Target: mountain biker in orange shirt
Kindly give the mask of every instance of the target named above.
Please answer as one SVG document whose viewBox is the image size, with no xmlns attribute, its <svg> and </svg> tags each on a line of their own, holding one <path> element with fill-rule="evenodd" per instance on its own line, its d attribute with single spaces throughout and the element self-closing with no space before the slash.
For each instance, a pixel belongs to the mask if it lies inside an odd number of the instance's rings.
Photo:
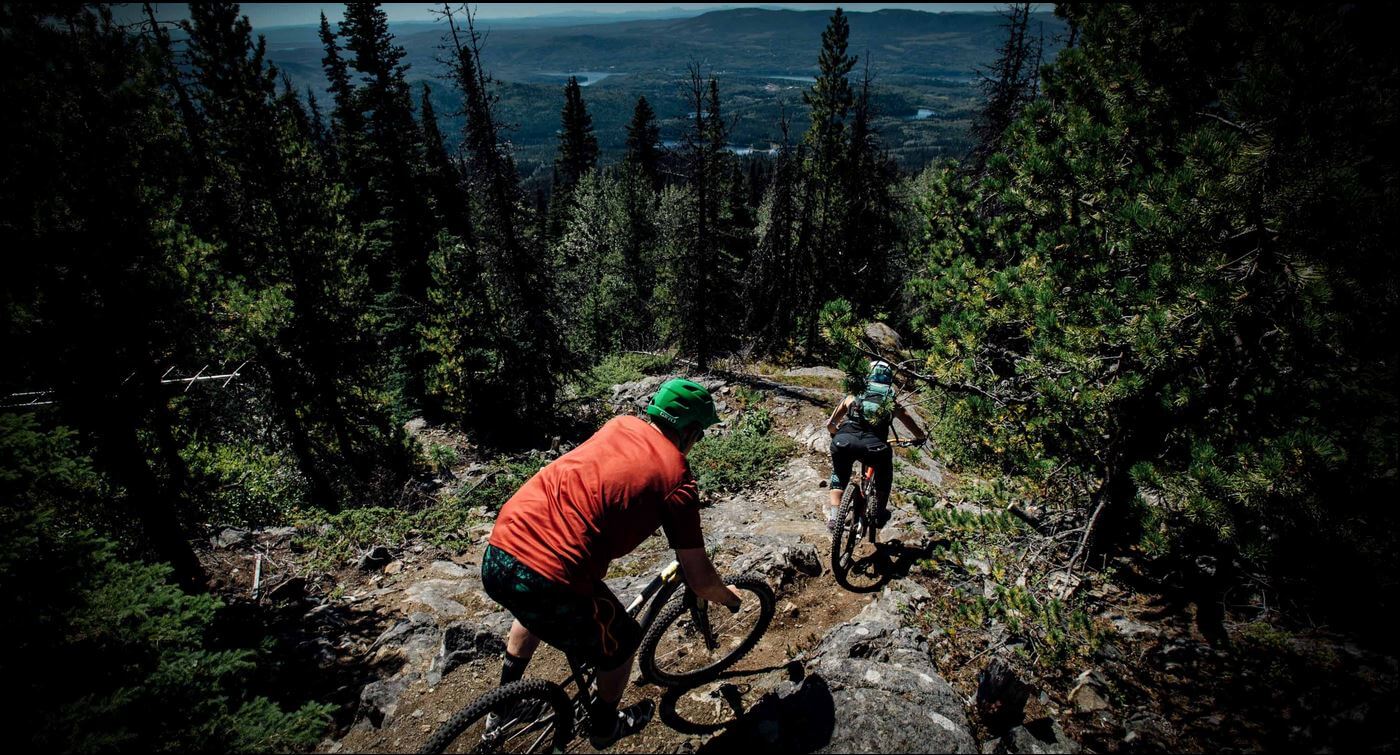
<svg viewBox="0 0 1400 755">
<path fill-rule="evenodd" d="M 500 681 L 504 685 L 520 679 L 541 640 L 593 665 L 598 670 L 597 693 L 589 705 L 590 743 L 599 750 L 644 727 L 654 711 L 650 699 L 618 711 L 641 635 L 640 627 L 603 581 L 610 561 L 629 553 L 661 527 L 675 552 L 687 584 L 699 597 L 737 609 L 741 593 L 723 583 L 706 553 L 700 519 L 698 489 L 685 457 L 709 426 L 719 421 L 710 392 L 695 382 L 678 378 L 664 383 L 646 408 L 647 419 L 623 415 L 612 419 L 581 445 L 547 465 L 515 493 L 500 511 L 482 562 L 483 585 L 487 593 L 516 618 L 508 636 Z M 488 732 L 500 723 L 494 712 L 486 723 Z"/>
</svg>

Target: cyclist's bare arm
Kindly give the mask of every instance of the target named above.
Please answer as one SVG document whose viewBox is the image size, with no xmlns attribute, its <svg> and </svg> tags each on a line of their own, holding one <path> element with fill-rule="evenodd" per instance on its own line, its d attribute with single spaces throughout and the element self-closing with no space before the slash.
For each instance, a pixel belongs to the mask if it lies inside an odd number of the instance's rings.
<svg viewBox="0 0 1400 755">
<path fill-rule="evenodd" d="M 686 581 L 691 590 L 703 599 L 733 608 L 739 605 L 742 596 L 737 590 L 725 584 L 715 569 L 705 549 L 704 547 L 676 549 L 676 554 Z"/>
<path fill-rule="evenodd" d="M 829 419 L 827 426 L 829 434 L 835 435 L 839 427 L 840 423 L 848 411 L 850 406 L 854 399 L 852 396 L 847 396 L 837 407 Z"/>
</svg>

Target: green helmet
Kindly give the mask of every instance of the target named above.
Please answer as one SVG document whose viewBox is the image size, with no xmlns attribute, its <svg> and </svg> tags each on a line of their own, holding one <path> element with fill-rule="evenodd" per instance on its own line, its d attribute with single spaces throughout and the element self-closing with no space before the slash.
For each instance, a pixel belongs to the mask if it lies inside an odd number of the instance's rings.
<svg viewBox="0 0 1400 755">
<path fill-rule="evenodd" d="M 666 381 L 652 398 L 645 411 L 649 416 L 663 420 L 677 430 L 683 430 L 697 424 L 703 429 L 720 421 L 716 411 L 712 397 L 707 389 L 695 382 L 681 378 Z"/>
</svg>

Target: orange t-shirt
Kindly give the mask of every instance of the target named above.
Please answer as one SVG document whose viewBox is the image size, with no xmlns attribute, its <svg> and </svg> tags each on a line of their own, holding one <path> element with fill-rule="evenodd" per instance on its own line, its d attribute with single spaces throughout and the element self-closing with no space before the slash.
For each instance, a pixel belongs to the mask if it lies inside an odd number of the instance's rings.
<svg viewBox="0 0 1400 755">
<path fill-rule="evenodd" d="M 565 584 L 582 593 L 593 593 L 594 584 L 606 575 L 609 562 L 630 552 L 661 527 L 673 549 L 703 547 L 697 485 L 683 454 L 655 428 L 635 416 L 622 416 L 612 419 L 584 443 L 544 467 L 507 501 L 498 516 L 489 542 L 549 580 Z"/>
</svg>

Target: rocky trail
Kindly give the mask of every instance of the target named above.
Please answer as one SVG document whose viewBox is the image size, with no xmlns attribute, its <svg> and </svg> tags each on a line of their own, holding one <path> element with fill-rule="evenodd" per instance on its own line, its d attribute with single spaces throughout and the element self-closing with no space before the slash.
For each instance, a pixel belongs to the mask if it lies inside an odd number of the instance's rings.
<svg viewBox="0 0 1400 755">
<path fill-rule="evenodd" d="M 905 573 L 927 540 L 916 512 L 898 511 L 877 551 L 863 546 L 870 567 L 858 593 L 837 587 L 826 565 L 830 542 L 820 510 L 828 494 L 825 418 L 840 395 L 836 391 L 768 381 L 767 404 L 777 429 L 797 441 L 799 449 L 777 473 L 754 489 L 712 500 L 702 513 L 707 540 L 722 571 L 761 574 L 778 593 L 777 616 L 757 647 L 719 680 L 692 690 L 668 690 L 634 680 L 626 704 L 647 696 L 657 701 L 659 716 L 643 733 L 617 744 L 615 752 L 702 752 L 739 742 L 781 744 L 786 749 L 846 751 L 974 750 L 962 698 L 935 671 L 924 639 L 902 624 L 902 616 L 928 594 L 899 574 Z M 364 588 L 345 595 L 346 601 L 387 620 L 358 655 L 378 676 L 363 686 L 355 720 L 342 738 L 324 741 L 322 751 L 415 751 L 448 716 L 496 684 L 503 638 L 511 620 L 480 589 L 479 562 L 489 530 L 481 530 L 476 546 L 460 553 L 383 553 L 385 562 Z M 625 602 L 673 557 L 659 534 L 613 565 L 608 583 Z M 562 680 L 567 674 L 562 654 L 542 647 L 528 675 Z M 656 378 L 614 388 L 614 402 L 620 409 L 653 391 Z M 730 384 L 716 378 L 712 386 L 723 405 Z M 576 740 L 571 747 L 587 753 L 587 741 Z M 919 471 L 936 476 L 936 467 Z"/>
<path fill-rule="evenodd" d="M 760 574 L 778 593 L 776 617 L 757 646 L 717 681 L 693 689 L 667 690 L 635 679 L 625 702 L 655 699 L 659 715 L 645 731 L 614 746 L 619 752 L 693 752 L 757 746 L 788 752 L 1035 752 L 1208 750 L 1221 741 L 1265 747 L 1297 740 L 1383 742 L 1358 725 L 1396 708 L 1367 703 L 1365 689 L 1396 691 L 1394 658 L 1367 653 L 1322 632 L 1287 640 L 1258 635 L 1258 624 L 1230 623 L 1233 648 L 1201 634 L 1196 610 L 1158 610 L 1169 594 L 1123 564 L 1118 581 L 1085 574 L 1078 597 L 1107 638 L 1092 655 L 1060 668 L 1029 673 L 1013 653 L 1016 644 L 998 622 L 946 631 L 930 617 L 989 593 L 988 565 L 968 556 L 959 565 L 938 559 L 924 517 L 898 496 L 879 548 L 861 545 L 849 590 L 838 587 L 828 570 L 829 539 L 821 513 L 829 470 L 825 418 L 840 396 L 836 370 L 808 368 L 765 377 L 726 372 L 706 379 L 726 417 L 758 405 L 772 415 L 774 430 L 794 440 L 792 453 L 767 479 L 737 494 L 708 495 L 701 519 L 720 571 Z M 485 520 L 464 530 L 471 546 L 453 550 L 433 546 L 421 532 L 397 544 L 374 547 L 336 572 L 298 570 L 294 528 L 219 532 L 205 555 L 212 569 L 243 590 L 260 568 L 264 589 L 247 614 L 291 637 L 284 676 L 310 682 L 296 694 L 340 705 L 335 735 L 317 749 L 326 752 L 414 752 L 444 720 L 496 684 L 509 616 L 483 593 L 478 568 L 491 525 Z M 611 567 L 609 583 L 625 603 L 673 556 L 659 534 Z M 896 480 L 917 480 L 928 490 L 944 489 L 944 470 L 928 455 L 896 456 Z M 665 379 L 658 376 L 614 387 L 609 412 L 632 411 Z M 543 646 L 526 675 L 563 681 L 568 675 L 562 654 Z M 993 670 L 1003 660 L 1018 669 L 998 688 Z M 1006 695 L 1014 699 L 1010 719 L 994 723 Z M 482 466 L 464 461 L 459 478 Z M 585 740 L 575 740 L 570 750 L 590 752 Z"/>
</svg>

